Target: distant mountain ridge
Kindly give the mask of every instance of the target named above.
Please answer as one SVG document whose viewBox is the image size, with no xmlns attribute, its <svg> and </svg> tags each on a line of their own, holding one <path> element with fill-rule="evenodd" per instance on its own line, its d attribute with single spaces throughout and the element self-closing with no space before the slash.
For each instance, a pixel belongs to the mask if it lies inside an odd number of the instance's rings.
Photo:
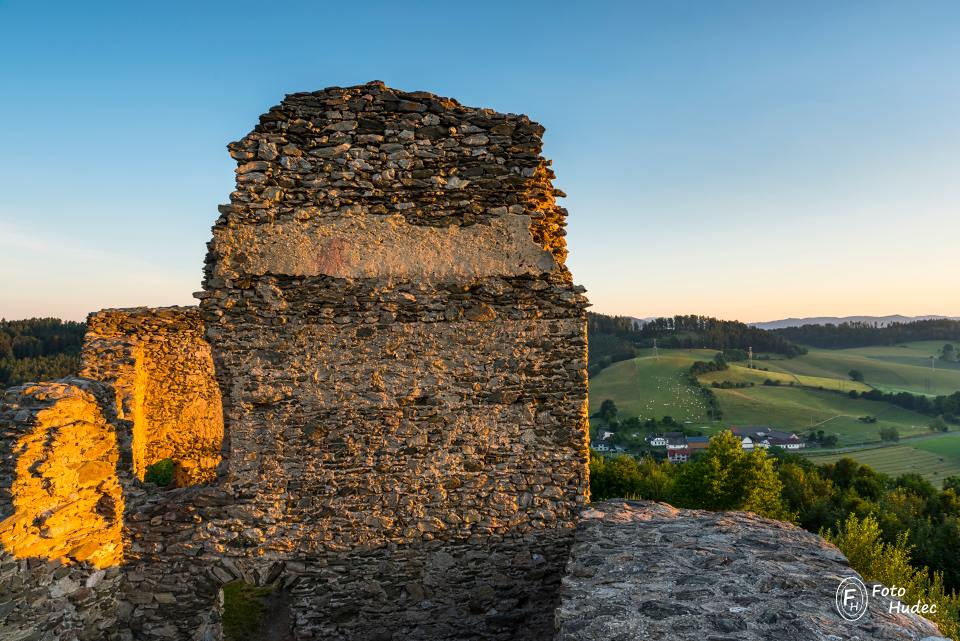
<svg viewBox="0 0 960 641">
<path fill-rule="evenodd" d="M 923 320 L 938 320 L 942 319 L 955 320 L 960 320 L 960 317 L 955 317 L 940 315 L 906 316 L 902 315 L 889 315 L 887 316 L 862 316 L 790 318 L 763 322 L 747 323 L 750 325 L 761 329 L 770 330 L 809 325 L 822 325 L 831 324 L 838 325 L 842 323 L 875 323 L 882 327 L 895 323 L 905 323 Z"/>
</svg>

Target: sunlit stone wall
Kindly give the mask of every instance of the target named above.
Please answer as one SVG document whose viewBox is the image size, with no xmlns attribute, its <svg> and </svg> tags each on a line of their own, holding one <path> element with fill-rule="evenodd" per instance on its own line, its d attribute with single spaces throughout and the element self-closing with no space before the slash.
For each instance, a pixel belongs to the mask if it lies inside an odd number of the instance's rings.
<svg viewBox="0 0 960 641">
<path fill-rule="evenodd" d="M 106 390 L 95 382 L 69 378 L 50 383 L 33 383 L 5 390 L 0 401 L 0 639 L 100 639 L 116 629 L 117 588 L 124 551 L 122 525 L 124 501 L 117 473 L 118 451 L 113 426 L 107 422 L 101 409 Z"/>
<path fill-rule="evenodd" d="M 425 92 L 406 93 L 373 84 L 291 95 L 263 116 L 252 133 L 228 147 L 238 163 L 236 189 L 213 229 L 201 308 L 223 393 L 227 428 L 226 477 L 253 527 L 243 535 L 262 554 L 281 555 L 300 577 L 292 592 L 299 638 L 358 639 L 549 638 L 553 605 L 577 513 L 587 495 L 587 457 L 585 300 L 565 266 L 564 209 L 557 205 L 549 162 L 540 155 L 543 128 L 524 116 L 468 107 Z"/>
<path fill-rule="evenodd" d="M 148 465 L 170 457 L 175 463 L 175 483 L 180 486 L 210 481 L 215 476 L 223 437 L 223 419 L 220 392 L 215 379 L 209 346 L 203 337 L 203 325 L 196 308 L 183 307 L 102 310 L 88 316 L 88 329 L 82 353 L 83 364 L 82 375 L 111 385 L 114 391 L 118 417 L 129 421 L 133 472 L 142 480 Z"/>
</svg>

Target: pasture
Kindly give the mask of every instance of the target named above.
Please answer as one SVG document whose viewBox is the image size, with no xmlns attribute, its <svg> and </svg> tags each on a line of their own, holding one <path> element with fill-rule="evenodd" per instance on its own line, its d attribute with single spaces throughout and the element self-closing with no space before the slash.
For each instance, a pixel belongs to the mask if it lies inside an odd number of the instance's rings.
<svg viewBox="0 0 960 641">
<path fill-rule="evenodd" d="M 904 391 L 917 394 L 947 395 L 960 390 L 960 364 L 936 361 L 932 369 L 929 356 L 942 346 L 942 342 L 924 341 L 889 347 L 883 346 L 833 350 L 810 348 L 809 354 L 791 359 L 780 359 L 756 362 L 770 370 L 802 377 L 849 379 L 848 373 L 854 369 L 862 371 L 867 384 L 883 391 L 892 392 Z"/>
<path fill-rule="evenodd" d="M 604 399 L 613 399 L 623 417 L 655 418 L 660 419 L 668 415 L 679 421 L 706 422 L 706 409 L 701 395 L 687 380 L 687 371 L 696 360 L 710 360 L 716 352 L 709 350 L 662 350 L 659 359 L 653 357 L 646 349 L 639 357 L 613 364 L 590 379 L 590 413 L 597 411 Z"/>
<path fill-rule="evenodd" d="M 815 463 L 820 464 L 834 462 L 844 457 L 851 458 L 876 470 L 895 477 L 905 473 L 918 473 L 940 489 L 944 478 L 951 476 L 960 476 L 960 436 L 944 436 L 891 446 L 866 449 L 843 454 L 818 455 L 808 453 L 808 458 Z"/>
<path fill-rule="evenodd" d="M 706 416 L 706 406 L 700 393 L 687 380 L 687 370 L 696 360 L 709 361 L 717 354 L 715 350 L 686 350 L 660 349 L 659 358 L 654 358 L 651 350 L 645 350 L 636 358 L 615 363 L 590 379 L 591 414 L 598 410 L 602 401 L 609 398 L 615 402 L 622 417 L 660 418 L 667 416 L 700 428 L 761 425 L 804 434 L 815 429 L 836 435 L 840 446 L 879 442 L 879 428 L 895 426 L 901 437 L 928 434 L 931 418 L 883 402 L 852 399 L 840 392 L 867 391 L 869 386 L 848 380 L 847 373 L 863 360 L 879 368 L 916 370 L 916 366 L 884 361 L 862 355 L 838 354 L 817 350 L 809 355 L 791 359 L 754 361 L 770 371 L 749 369 L 744 362 L 731 363 L 727 370 L 705 374 L 698 379 L 708 387 L 713 382 L 754 383 L 753 387 L 727 389 L 713 388 L 724 415 L 723 422 L 710 424 Z M 877 417 L 877 423 L 867 423 L 858 419 L 867 416 Z M 762 385 L 765 379 L 781 381 L 777 386 Z M 954 372 L 944 371 L 945 376 L 953 376 Z"/>
<path fill-rule="evenodd" d="M 882 427 L 896 427 L 901 437 L 929 433 L 930 418 L 883 402 L 854 399 L 834 392 L 798 387 L 783 387 L 758 386 L 744 389 L 715 389 L 724 415 L 723 424 L 734 426 L 763 425 L 801 434 L 822 429 L 825 433 L 837 435 L 840 446 L 868 443 L 879 441 L 878 431 Z M 859 418 L 868 415 L 878 418 L 876 423 L 863 423 Z"/>
</svg>

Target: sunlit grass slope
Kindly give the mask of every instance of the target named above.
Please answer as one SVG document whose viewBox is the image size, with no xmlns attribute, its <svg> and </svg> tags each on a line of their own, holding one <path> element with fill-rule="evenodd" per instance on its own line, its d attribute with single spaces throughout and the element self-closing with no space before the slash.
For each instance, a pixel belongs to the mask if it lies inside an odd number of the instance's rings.
<svg viewBox="0 0 960 641">
<path fill-rule="evenodd" d="M 661 350 L 660 358 L 654 358 L 647 349 L 640 357 L 616 363 L 605 369 L 590 380 L 590 393 L 591 413 L 597 411 L 604 399 L 613 399 L 623 416 L 636 416 L 644 419 L 651 418 L 662 419 L 666 414 L 680 421 L 706 421 L 706 408 L 700 394 L 687 380 L 687 371 L 696 360 L 710 360 L 716 352 L 709 350 Z"/>
<path fill-rule="evenodd" d="M 837 434 L 841 446 L 878 441 L 880 427 L 896 427 L 901 437 L 929 433 L 930 418 L 883 402 L 852 399 L 839 393 L 798 387 L 780 387 L 757 386 L 743 389 L 715 389 L 724 415 L 724 423 L 736 426 L 760 425 L 801 433 L 822 429 L 826 434 Z M 876 416 L 878 423 L 866 423 L 858 419 L 865 416 Z"/>
<path fill-rule="evenodd" d="M 960 475 L 960 437 L 952 436 L 946 436 L 938 438 L 922 440 L 912 444 L 905 444 L 888 447 L 863 450 L 842 454 L 810 456 L 811 460 L 818 464 L 835 461 L 845 456 L 872 467 L 881 472 L 895 476 L 905 473 L 919 473 L 939 488 L 946 477 Z"/>
<path fill-rule="evenodd" d="M 946 395 L 960 390 L 960 364 L 937 361 L 933 370 L 929 356 L 942 346 L 942 342 L 925 341 L 905 344 L 901 347 L 872 347 L 837 350 L 811 349 L 808 354 L 801 357 L 757 362 L 773 371 L 803 376 L 845 379 L 853 368 L 864 373 L 865 383 L 884 391 L 905 391 L 919 394 Z"/>
<path fill-rule="evenodd" d="M 848 380 L 847 372 L 864 362 L 892 376 L 901 368 L 910 375 L 916 367 L 855 354 L 841 354 L 836 359 L 833 353 L 817 350 L 810 355 L 784 360 L 757 360 L 756 365 L 770 371 L 750 369 L 742 362 L 732 363 L 729 369 L 701 376 L 699 381 L 708 386 L 713 382 L 754 383 L 752 387 L 729 389 L 713 388 L 725 417 L 719 426 L 761 425 L 801 433 L 822 429 L 826 434 L 837 434 L 840 446 L 879 441 L 879 428 L 895 427 L 902 437 L 927 433 L 931 418 L 881 402 L 850 398 L 844 394 L 850 390 L 867 391 L 869 386 Z M 702 396 L 687 380 L 687 372 L 693 361 L 710 361 L 717 352 L 713 350 L 684 350 L 660 349 L 659 358 L 654 358 L 651 350 L 644 350 L 638 358 L 614 364 L 590 379 L 591 412 L 596 412 L 605 398 L 616 402 L 622 417 L 661 418 L 667 415 L 699 425 L 709 425 Z M 879 422 L 869 424 L 858 419 L 874 415 Z M 780 381 L 778 386 L 763 385 L 767 379 Z"/>
</svg>

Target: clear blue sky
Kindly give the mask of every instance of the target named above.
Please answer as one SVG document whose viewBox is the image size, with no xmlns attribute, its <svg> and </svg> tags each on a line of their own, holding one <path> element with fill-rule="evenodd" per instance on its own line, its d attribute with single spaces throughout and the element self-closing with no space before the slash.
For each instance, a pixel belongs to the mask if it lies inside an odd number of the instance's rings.
<svg viewBox="0 0 960 641">
<path fill-rule="evenodd" d="M 547 127 L 545 150 L 558 172 L 557 186 L 568 192 L 570 266 L 599 311 L 643 316 L 700 313 L 750 321 L 801 315 L 960 313 L 960 2 L 403 2 L 51 2 L 0 0 L 0 307 L 0 317 L 51 315 L 73 318 L 106 306 L 189 304 L 199 286 L 208 230 L 232 188 L 233 164 L 223 146 L 245 134 L 285 93 L 380 79 L 399 89 L 433 91 L 468 104 L 527 114 Z"/>
</svg>

